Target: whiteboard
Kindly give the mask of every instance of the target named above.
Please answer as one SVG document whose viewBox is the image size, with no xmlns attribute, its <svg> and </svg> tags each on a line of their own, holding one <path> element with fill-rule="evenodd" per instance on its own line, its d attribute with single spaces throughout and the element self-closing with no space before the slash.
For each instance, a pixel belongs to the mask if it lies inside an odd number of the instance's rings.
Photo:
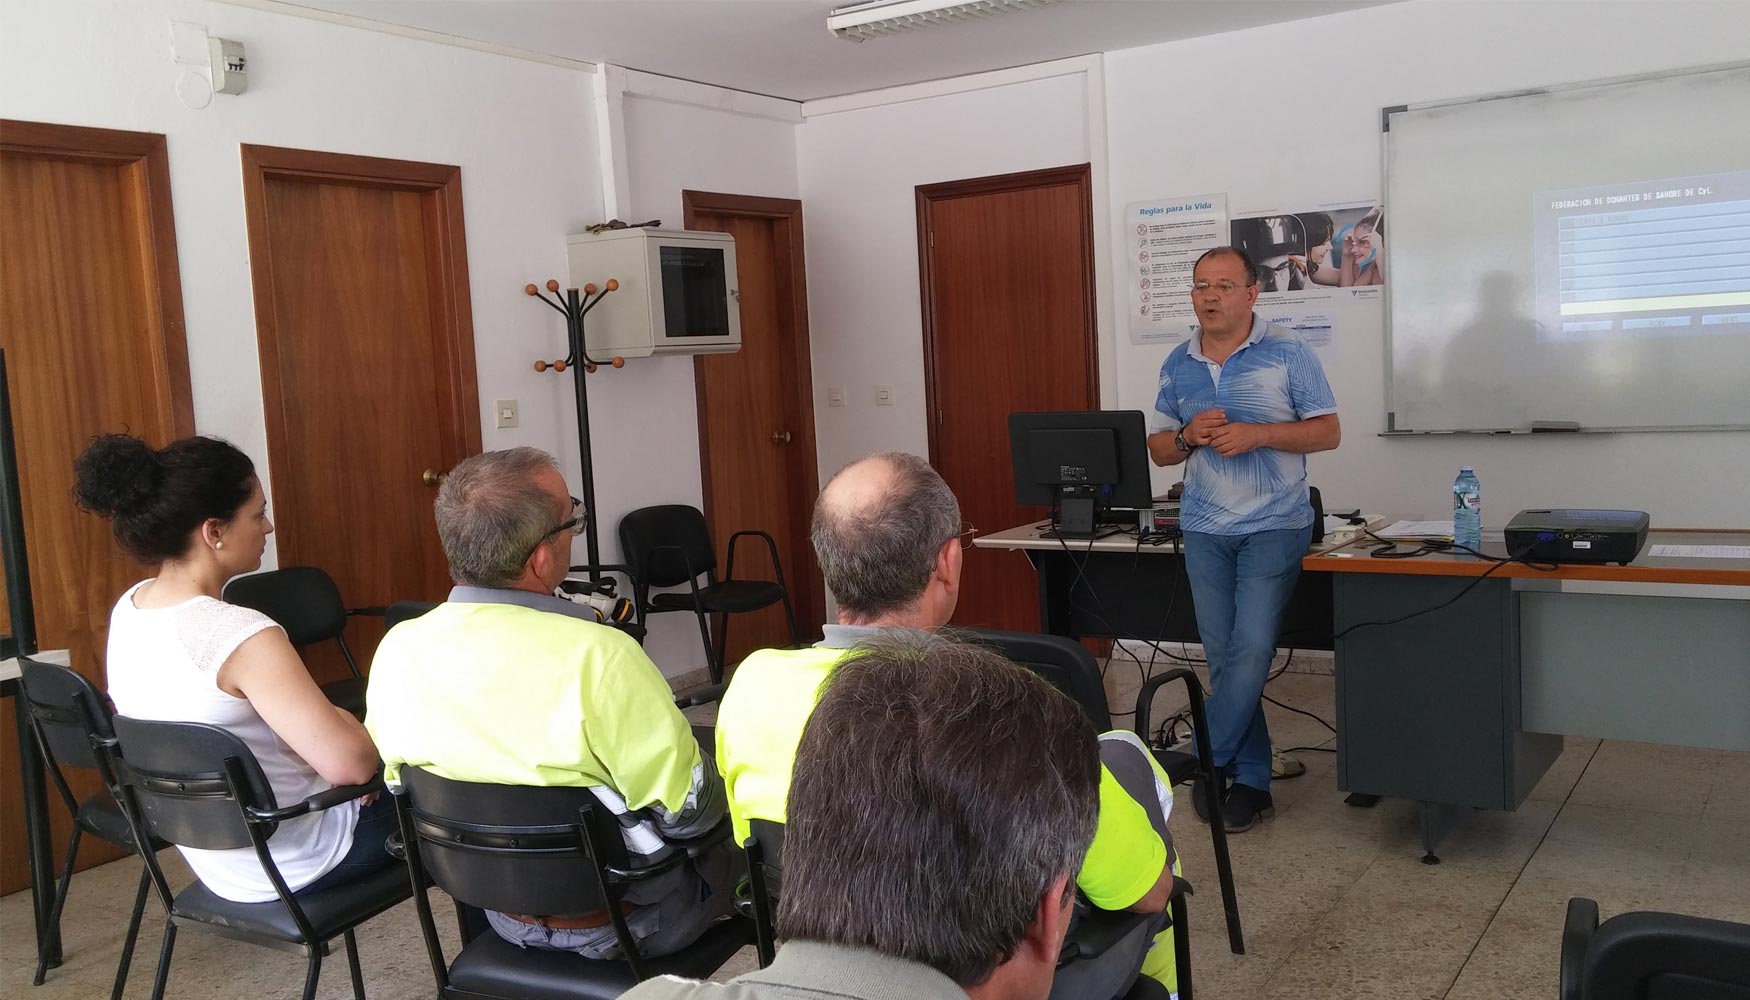
<svg viewBox="0 0 1750 1000">
<path fill-rule="evenodd" d="M 1388 307 L 1387 431 L 1661 430 L 1750 428 L 1750 64 L 1388 110 L 1382 112 L 1388 227 L 1383 231 Z"/>
</svg>

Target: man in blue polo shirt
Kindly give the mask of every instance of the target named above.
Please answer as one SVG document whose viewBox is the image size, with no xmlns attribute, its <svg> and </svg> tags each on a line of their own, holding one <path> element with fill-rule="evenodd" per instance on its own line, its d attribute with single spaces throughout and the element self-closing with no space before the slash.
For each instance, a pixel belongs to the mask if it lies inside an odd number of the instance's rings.
<svg viewBox="0 0 1750 1000">
<path fill-rule="evenodd" d="M 1194 266 L 1191 296 L 1200 326 L 1164 362 L 1147 444 L 1157 465 L 1187 464 L 1181 514 L 1187 569 L 1213 688 L 1207 714 L 1212 753 L 1233 784 L 1224 791 L 1221 820 L 1231 832 L 1243 831 L 1274 812 L 1270 787 L 1272 752 L 1261 697 L 1282 615 L 1297 580 L 1313 527 L 1304 454 L 1337 448 L 1341 436 L 1334 398 L 1315 354 L 1294 332 L 1255 316 L 1259 268 L 1241 249 L 1220 246 L 1205 253 Z M 1192 799 L 1201 814 L 1205 797 L 1197 793 Z"/>
</svg>

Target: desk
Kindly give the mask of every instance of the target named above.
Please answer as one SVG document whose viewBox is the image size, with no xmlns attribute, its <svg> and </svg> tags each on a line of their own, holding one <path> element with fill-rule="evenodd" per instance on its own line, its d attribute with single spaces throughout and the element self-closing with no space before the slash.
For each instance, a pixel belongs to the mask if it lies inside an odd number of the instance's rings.
<svg viewBox="0 0 1750 1000">
<path fill-rule="evenodd" d="M 1517 563 L 1501 566 L 1466 555 L 1437 554 L 1411 559 L 1372 559 L 1364 539 L 1307 556 L 1302 568 L 1333 580 L 1339 788 L 1356 794 L 1409 798 L 1420 803 L 1426 861 L 1462 814 L 1472 808 L 1517 809 L 1560 752 L 1566 735 L 1740 750 L 1750 749 L 1750 560 L 1639 557 L 1630 565 L 1565 565 L 1547 572 Z M 1645 546 L 1750 544 L 1750 532 L 1652 531 Z M 1452 605 L 1402 622 L 1345 630 L 1434 608 L 1451 599 Z M 1484 542 L 1485 553 L 1506 556 L 1501 542 Z"/>
<path fill-rule="evenodd" d="M 1185 642 L 1200 642 L 1189 583 L 1183 570 L 1182 549 L 1172 540 L 1158 546 L 1129 534 L 1097 539 L 1063 539 L 1043 534 L 1050 521 L 1042 521 L 975 538 L 977 547 L 1022 550 L 1037 571 L 1042 632 L 1064 636 Z M 1302 573 L 1279 630 L 1278 645 L 1286 648 L 1332 649 L 1332 582 L 1328 573 Z M 1313 544 L 1308 555 L 1316 555 L 1347 543 L 1352 535 Z"/>
<path fill-rule="evenodd" d="M 23 796 L 22 806 L 36 937 L 39 951 L 46 937 L 53 933 L 50 918 L 55 880 L 43 764 L 33 732 L 28 705 L 22 689 L 21 667 L 17 659 L 0 660 L 0 697 L 10 697 L 13 702 Z M 32 653 L 31 659 L 65 666 L 70 664 L 68 650 Z M 51 950 L 49 968 L 61 965 L 60 946 L 56 939 Z"/>
</svg>

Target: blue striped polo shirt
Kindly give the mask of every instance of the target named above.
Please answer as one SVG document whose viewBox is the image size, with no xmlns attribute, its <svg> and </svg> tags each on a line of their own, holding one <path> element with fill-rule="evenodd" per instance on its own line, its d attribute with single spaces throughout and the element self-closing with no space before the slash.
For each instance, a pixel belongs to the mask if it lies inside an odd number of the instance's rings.
<svg viewBox="0 0 1750 1000">
<path fill-rule="evenodd" d="M 1296 333 L 1255 315 L 1249 338 L 1221 365 L 1202 354 L 1200 328 L 1170 353 L 1162 365 L 1154 411 L 1149 414 L 1149 432 L 1177 431 L 1199 413 L 1212 408 L 1224 409 L 1229 423 L 1288 423 L 1337 412 L 1335 400 L 1317 356 Z M 1226 459 L 1209 446 L 1196 449 L 1186 461 L 1180 526 L 1186 531 L 1227 535 L 1306 527 L 1312 522 L 1304 455 L 1264 447 Z"/>
</svg>

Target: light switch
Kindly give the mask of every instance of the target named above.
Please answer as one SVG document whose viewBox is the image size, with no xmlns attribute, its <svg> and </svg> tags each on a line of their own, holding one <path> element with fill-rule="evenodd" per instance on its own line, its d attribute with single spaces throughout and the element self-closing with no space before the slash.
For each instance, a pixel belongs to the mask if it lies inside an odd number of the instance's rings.
<svg viewBox="0 0 1750 1000">
<path fill-rule="evenodd" d="M 518 401 L 514 399 L 500 400 L 495 401 L 496 427 L 500 429 L 513 428 L 519 426 L 519 418 Z"/>
<path fill-rule="evenodd" d="M 846 392 L 843 387 L 835 386 L 828 386 L 828 405 L 831 407 L 846 407 Z"/>
<path fill-rule="evenodd" d="M 875 385 L 875 397 L 877 405 L 891 406 L 894 405 L 894 397 L 892 385 Z"/>
</svg>

